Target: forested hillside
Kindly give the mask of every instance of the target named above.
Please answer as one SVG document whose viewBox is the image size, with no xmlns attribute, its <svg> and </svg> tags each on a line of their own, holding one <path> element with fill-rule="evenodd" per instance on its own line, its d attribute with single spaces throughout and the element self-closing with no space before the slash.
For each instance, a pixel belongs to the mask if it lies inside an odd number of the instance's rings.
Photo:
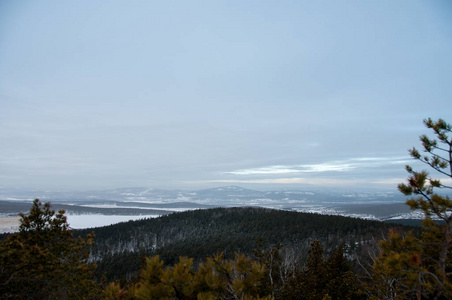
<svg viewBox="0 0 452 300">
<path fill-rule="evenodd" d="M 391 227 L 403 231 L 403 226 L 353 218 L 250 207 L 218 208 L 175 213 L 157 218 L 126 222 L 104 227 L 77 231 L 82 237 L 94 230 L 95 236 L 95 244 L 91 250 L 91 259 L 98 264 L 98 275 L 105 274 L 109 280 L 129 277 L 137 274 L 144 257 L 158 254 L 167 264 L 174 264 L 180 256 L 192 257 L 198 262 L 213 254 L 223 252 L 227 259 L 234 259 L 234 252 L 251 255 L 261 242 L 263 248 L 268 249 L 280 245 L 287 251 L 292 252 L 298 260 L 305 260 L 310 243 L 314 240 L 320 240 L 327 251 L 333 250 L 342 243 L 346 246 L 349 257 L 353 259 L 362 254 L 361 250 L 385 236 Z"/>
</svg>

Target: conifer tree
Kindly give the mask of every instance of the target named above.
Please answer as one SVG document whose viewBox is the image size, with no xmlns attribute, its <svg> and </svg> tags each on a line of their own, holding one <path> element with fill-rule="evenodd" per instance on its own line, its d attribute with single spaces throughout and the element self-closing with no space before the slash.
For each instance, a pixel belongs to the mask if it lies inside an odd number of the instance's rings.
<svg viewBox="0 0 452 300">
<path fill-rule="evenodd" d="M 193 259 L 181 256 L 175 265 L 165 267 L 158 255 L 146 259 L 146 264 L 142 270 L 139 282 L 124 289 L 120 288 L 117 283 L 110 284 L 105 291 L 105 299 L 197 299 L 201 300 L 226 299 L 261 299 L 271 300 L 270 296 L 261 296 L 261 281 L 265 272 L 265 268 L 257 262 L 253 261 L 244 255 L 236 254 L 234 261 L 225 260 L 222 254 L 207 258 L 205 262 L 199 264 L 197 269 L 193 268 Z"/>
<path fill-rule="evenodd" d="M 344 254 L 344 249 L 341 245 L 331 253 L 331 255 L 325 258 L 324 254 L 324 250 L 319 240 L 311 242 L 307 260 L 303 269 L 295 273 L 293 278 L 285 285 L 279 299 L 321 300 L 326 299 L 338 300 L 343 299 L 362 299 L 361 293 L 359 292 L 357 282 L 357 277 L 351 270 L 348 262 Z"/>
<path fill-rule="evenodd" d="M 21 213 L 21 222 L 18 233 L 12 234 L 0 245 L 0 298 L 27 299 L 89 299 L 96 298 L 98 294 L 97 285 L 92 281 L 95 265 L 88 264 L 89 249 L 86 247 L 93 242 L 91 234 L 85 238 L 73 238 L 73 232 L 69 229 L 64 210 L 55 213 L 51 208 L 50 203 L 42 204 L 37 198 L 33 203 L 28 215 Z"/>
<path fill-rule="evenodd" d="M 439 179 L 431 177 L 428 171 L 415 171 L 412 167 L 407 165 L 406 169 L 409 174 L 407 182 L 398 185 L 398 190 L 407 196 L 412 196 L 406 203 L 412 210 L 419 210 L 424 214 L 422 235 L 418 239 L 409 233 L 405 238 L 396 232 L 392 232 L 388 241 L 382 241 L 380 245 L 382 250 L 374 265 L 373 289 L 375 297 L 379 299 L 403 299 L 407 298 L 428 299 L 452 299 L 452 202 L 447 193 L 452 187 L 449 182 L 452 178 L 452 139 L 450 135 L 452 126 L 441 119 L 434 121 L 430 118 L 423 121 L 426 127 L 433 130 L 435 138 L 430 138 L 426 135 L 420 136 L 424 154 L 415 148 L 409 150 L 410 155 L 415 159 L 427 165 L 444 178 Z"/>
</svg>

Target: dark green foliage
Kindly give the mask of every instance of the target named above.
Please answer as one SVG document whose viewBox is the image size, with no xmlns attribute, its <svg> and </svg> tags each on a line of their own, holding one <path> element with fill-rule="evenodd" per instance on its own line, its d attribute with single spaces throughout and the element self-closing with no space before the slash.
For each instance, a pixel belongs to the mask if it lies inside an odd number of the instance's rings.
<svg viewBox="0 0 452 300">
<path fill-rule="evenodd" d="M 452 297 L 452 252 L 452 201 L 448 195 L 438 193 L 439 188 L 450 192 L 452 185 L 439 179 L 432 178 L 426 170 L 418 172 L 413 170 L 411 166 L 406 166 L 409 176 L 406 184 L 399 184 L 398 189 L 407 196 L 415 196 L 405 202 L 414 210 L 421 210 L 425 216 L 423 223 L 423 233 L 420 241 L 423 246 L 419 254 L 422 260 L 422 267 L 418 272 L 419 293 L 425 296 L 445 296 Z M 410 155 L 415 159 L 422 162 L 448 180 L 452 180 L 452 137 L 448 136 L 452 133 L 452 126 L 441 119 L 434 121 L 429 118 L 424 121 L 425 126 L 433 131 L 435 138 L 430 138 L 426 135 L 419 136 L 425 155 L 421 154 L 416 148 L 409 150 Z"/>
<path fill-rule="evenodd" d="M 303 299 L 311 299 L 315 300 L 324 298 L 322 297 L 327 294 L 326 285 L 327 287 L 327 270 L 326 265 L 324 262 L 324 251 L 320 244 L 320 241 L 315 241 L 311 243 L 311 247 L 308 253 L 308 257 L 305 268 L 297 279 L 300 284 L 301 282 L 301 294 Z"/>
<path fill-rule="evenodd" d="M 350 262 L 346 259 L 345 254 L 345 250 L 341 244 L 328 258 L 326 262 L 326 270 L 328 279 L 327 286 L 328 295 L 333 299 L 362 299 L 363 297 L 358 285 L 357 277 L 351 269 Z"/>
<path fill-rule="evenodd" d="M 321 240 L 327 249 L 333 249 L 342 243 L 348 244 L 350 255 L 356 255 L 359 250 L 356 246 L 365 241 L 370 241 L 374 235 L 380 237 L 392 227 L 402 228 L 402 226 L 390 225 L 380 222 L 352 218 L 258 208 L 244 207 L 240 208 L 220 208 L 190 211 L 163 216 L 158 218 L 135 221 L 94 229 L 96 236 L 96 243 L 92 250 L 92 257 L 99 266 L 99 276 L 105 273 L 109 280 L 113 280 L 137 275 L 143 254 L 147 256 L 159 255 L 167 264 L 175 264 L 180 256 L 193 257 L 196 263 L 215 253 L 223 252 L 226 259 L 234 259 L 234 251 L 252 255 L 257 245 L 257 240 L 261 239 L 263 244 L 268 249 L 280 244 L 284 251 L 294 251 L 299 256 L 297 260 L 306 258 L 310 241 L 317 239 Z M 79 231 L 83 236 L 92 230 Z"/>
<path fill-rule="evenodd" d="M 343 247 L 340 245 L 325 259 L 324 250 L 319 241 L 317 240 L 312 242 L 309 251 L 309 255 L 303 268 L 296 270 L 283 287 L 280 293 L 276 295 L 277 299 L 310 299 L 314 300 L 331 299 L 363 299 L 364 297 L 359 290 L 358 278 L 352 271 L 348 260 L 346 259 Z"/>
<path fill-rule="evenodd" d="M 407 183 L 398 184 L 399 191 L 405 195 L 413 197 L 405 202 L 412 210 L 420 210 L 425 214 L 422 223 L 422 233 L 419 239 L 410 234 L 404 236 L 397 232 L 392 232 L 388 240 L 384 240 L 380 242 L 381 251 L 374 264 L 371 286 L 368 290 L 373 299 L 452 299 L 452 201 L 446 193 L 439 193 L 437 189 L 450 190 L 451 186 L 438 179 L 432 178 L 426 170 L 416 171 L 410 166 L 405 166 L 409 175 Z M 435 121 L 428 119 L 423 121 L 426 127 L 433 130 L 435 138 L 430 138 L 425 135 L 420 136 L 423 147 L 424 156 L 415 147 L 408 151 L 414 159 L 425 164 L 448 180 L 452 179 L 452 137 L 448 137 L 452 131 L 452 126 L 441 119 Z"/>
<path fill-rule="evenodd" d="M 270 296 L 262 295 L 261 290 L 262 279 L 265 273 L 265 267 L 247 256 L 235 253 L 235 260 L 225 260 L 222 254 L 209 257 L 194 269 L 193 258 L 180 257 L 178 262 L 173 265 L 165 266 L 158 255 L 146 259 L 146 263 L 140 273 L 139 281 L 135 284 L 130 284 L 123 288 L 116 283 L 110 284 L 105 291 L 106 299 L 190 299 L 194 300 L 235 299 L 264 299 L 271 300 Z"/>
<path fill-rule="evenodd" d="M 56 213 L 51 209 L 49 203 L 43 204 L 36 198 L 28 215 L 21 214 L 21 223 L 19 232 L 8 236 L 0 245 L 0 298 L 27 299 L 33 299 L 96 298 L 98 294 L 97 285 L 92 281 L 94 265 L 88 264 L 89 251 L 88 246 L 92 241 L 92 235 L 85 239 L 79 238 L 73 238 L 72 231 L 68 229 L 68 225 L 63 210 Z"/>
<path fill-rule="evenodd" d="M 407 226 L 420 227 L 422 226 L 422 220 L 420 219 L 395 219 L 391 220 L 386 220 L 385 222 L 387 223 L 398 224 Z"/>
</svg>

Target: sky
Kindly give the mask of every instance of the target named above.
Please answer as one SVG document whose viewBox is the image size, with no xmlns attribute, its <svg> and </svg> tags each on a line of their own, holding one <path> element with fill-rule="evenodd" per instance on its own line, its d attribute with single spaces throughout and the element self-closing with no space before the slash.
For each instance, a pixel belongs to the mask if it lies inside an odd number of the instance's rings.
<svg viewBox="0 0 452 300">
<path fill-rule="evenodd" d="M 452 2 L 447 0 L 425 1 L 408 0 L 266 1 L 117 1 L 15 1 L 1 0 L 0 5 L 0 188 L 55 190 L 84 190 L 135 187 L 196 189 L 233 185 L 262 190 L 332 188 L 346 190 L 392 190 L 407 177 L 404 167 L 407 163 L 420 167 L 408 155 L 408 148 L 420 146 L 419 135 L 429 133 L 421 121 L 426 118 L 452 120 Z"/>
</svg>

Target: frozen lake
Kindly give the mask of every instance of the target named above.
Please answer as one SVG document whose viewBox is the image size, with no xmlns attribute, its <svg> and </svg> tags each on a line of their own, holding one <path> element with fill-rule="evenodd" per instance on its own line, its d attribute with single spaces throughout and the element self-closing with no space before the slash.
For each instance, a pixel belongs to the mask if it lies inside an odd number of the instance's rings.
<svg viewBox="0 0 452 300">
<path fill-rule="evenodd" d="M 67 220 L 71 228 L 76 229 L 80 229 L 98 227 L 106 226 L 122 222 L 126 222 L 130 220 L 136 220 L 148 218 L 155 218 L 160 216 L 158 215 L 112 215 L 90 214 L 86 214 L 82 215 L 67 215 Z M 0 217 L 0 233 L 14 232 L 18 231 L 19 226 L 20 222 L 20 217 L 4 216 L 6 217 Z"/>
<path fill-rule="evenodd" d="M 67 220 L 71 228 L 75 229 L 79 229 L 96 227 L 100 227 L 114 224 L 122 222 L 126 222 L 132 220 L 136 220 L 148 218 L 155 218 L 160 216 L 158 215 L 102 215 L 67 215 Z"/>
</svg>

